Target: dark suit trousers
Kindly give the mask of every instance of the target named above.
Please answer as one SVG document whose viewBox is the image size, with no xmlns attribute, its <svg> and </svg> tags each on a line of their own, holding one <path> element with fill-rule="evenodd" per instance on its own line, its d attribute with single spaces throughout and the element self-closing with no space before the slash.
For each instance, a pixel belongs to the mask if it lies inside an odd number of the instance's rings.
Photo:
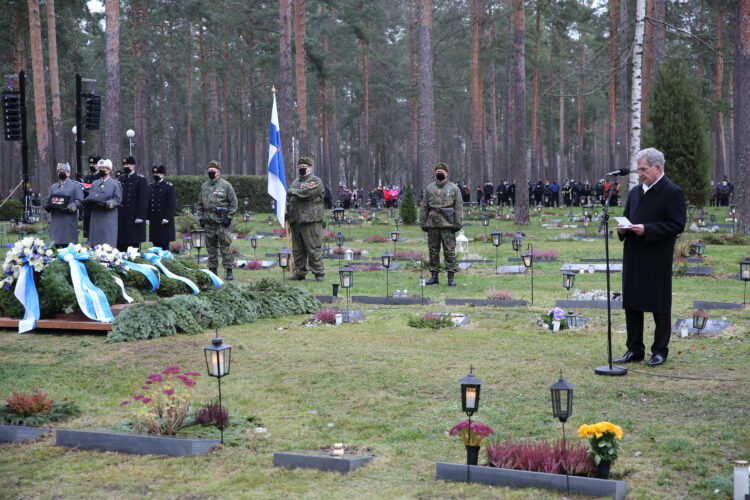
<svg viewBox="0 0 750 500">
<path fill-rule="evenodd" d="M 626 345 L 628 350 L 636 354 L 641 354 L 645 352 L 645 347 L 643 341 L 644 319 L 644 312 L 637 310 L 625 308 L 627 339 Z M 668 345 L 671 333 L 671 313 L 653 312 L 655 325 L 654 336 L 654 341 L 651 347 L 651 354 L 661 354 L 666 358 L 668 354 Z"/>
</svg>

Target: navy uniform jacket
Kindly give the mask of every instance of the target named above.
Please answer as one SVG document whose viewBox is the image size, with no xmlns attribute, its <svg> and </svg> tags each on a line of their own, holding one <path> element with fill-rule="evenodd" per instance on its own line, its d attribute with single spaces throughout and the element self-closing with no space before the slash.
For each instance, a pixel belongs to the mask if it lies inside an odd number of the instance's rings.
<svg viewBox="0 0 750 500">
<path fill-rule="evenodd" d="M 132 244 L 136 244 L 146 241 L 146 227 L 145 220 L 147 219 L 148 203 L 148 185 L 145 177 L 134 172 L 128 174 L 124 174 L 120 176 L 118 180 L 122 187 L 122 200 L 118 212 L 118 242 Z M 139 224 L 135 224 L 135 219 L 141 219 L 143 222 Z"/>
<path fill-rule="evenodd" d="M 162 179 L 161 181 L 152 183 L 148 186 L 149 200 L 148 210 L 149 230 L 149 240 L 152 242 L 170 242 L 175 240 L 175 225 L 174 218 L 176 199 L 176 193 L 173 184 Z M 165 219 L 169 221 L 165 224 L 161 223 Z"/>
</svg>

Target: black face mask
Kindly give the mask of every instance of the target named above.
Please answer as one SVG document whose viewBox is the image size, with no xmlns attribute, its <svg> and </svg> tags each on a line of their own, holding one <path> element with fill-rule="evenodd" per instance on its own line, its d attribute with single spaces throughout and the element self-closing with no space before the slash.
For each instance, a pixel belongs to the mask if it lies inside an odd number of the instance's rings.
<svg viewBox="0 0 750 500">
<path fill-rule="evenodd" d="M 99 170 L 98 175 L 98 177 L 103 178 L 107 176 L 107 173 L 103 170 Z"/>
<path fill-rule="evenodd" d="M 299 167 L 299 175 L 300 177 L 304 177 L 306 175 L 307 169 L 306 167 Z"/>
<path fill-rule="evenodd" d="M 59 179 L 63 180 L 67 179 L 67 173 L 66 173 L 63 171 L 62 171 L 58 173 L 58 175 Z"/>
<path fill-rule="evenodd" d="M 159 182 L 161 179 L 161 177 L 157 175 L 154 175 L 153 177 L 156 182 Z"/>
<path fill-rule="evenodd" d="M 436 174 L 436 178 L 437 180 L 442 182 L 446 177 L 444 173 L 440 172 Z"/>
<path fill-rule="evenodd" d="M 123 169 L 123 173 L 125 174 L 129 174 L 131 173 L 131 169 L 128 167 L 124 167 Z"/>
<path fill-rule="evenodd" d="M 208 177 L 213 180 L 216 176 L 216 172 L 212 171 L 209 171 L 208 173 Z"/>
</svg>

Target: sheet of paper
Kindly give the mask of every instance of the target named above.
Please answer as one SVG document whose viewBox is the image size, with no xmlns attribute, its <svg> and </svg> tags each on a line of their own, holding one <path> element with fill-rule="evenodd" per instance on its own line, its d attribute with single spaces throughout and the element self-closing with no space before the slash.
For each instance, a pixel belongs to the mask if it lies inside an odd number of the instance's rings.
<svg viewBox="0 0 750 500">
<path fill-rule="evenodd" d="M 628 228 L 632 226 L 631 222 L 625 217 L 614 217 L 614 218 L 617 223 L 617 227 L 620 228 Z"/>
</svg>

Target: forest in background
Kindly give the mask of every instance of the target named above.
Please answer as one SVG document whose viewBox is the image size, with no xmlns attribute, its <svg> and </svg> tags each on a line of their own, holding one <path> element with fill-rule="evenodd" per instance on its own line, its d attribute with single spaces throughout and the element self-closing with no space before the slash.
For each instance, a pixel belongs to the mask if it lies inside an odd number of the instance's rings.
<svg viewBox="0 0 750 500">
<path fill-rule="evenodd" d="M 318 173 L 327 184 L 372 187 L 380 183 L 402 184 L 410 178 L 418 189 L 435 158 L 450 164 L 452 179 L 474 184 L 518 178 L 519 165 L 528 165 L 527 179 L 588 179 L 594 182 L 605 172 L 628 166 L 631 73 L 636 1 L 471 0 L 455 1 L 410 0 L 282 0 L 278 2 L 175 0 L 105 0 L 106 11 L 92 12 L 83 1 L 0 0 L 4 19 L 13 29 L 0 32 L 0 55 L 4 76 L 24 69 L 27 73 L 29 147 L 33 190 L 46 189 L 57 161 L 75 162 L 75 73 L 96 80 L 93 90 L 103 98 L 101 130 L 85 132 L 83 155 L 100 154 L 116 161 L 128 152 L 127 128 L 135 130 L 133 153 L 142 169 L 163 163 L 170 174 L 201 174 L 208 160 L 219 158 L 228 174 L 266 173 L 272 86 L 276 87 L 287 176 L 297 156 L 314 156 Z M 734 53 L 740 42 L 738 14 L 748 1 L 706 0 L 647 0 L 643 70 L 642 126 L 649 132 L 648 107 L 660 68 L 669 60 L 683 61 L 697 90 L 710 141 L 710 177 L 742 178 L 744 169 L 734 157 Z M 18 143 L 1 142 L 0 188 L 6 193 L 17 184 L 21 170 Z M 119 82 L 110 66 L 114 54 L 119 66 Z M 427 129 L 419 123 L 434 123 L 434 138 Z M 117 100 L 108 85 L 119 89 Z M 42 67 L 43 80 L 33 73 Z"/>
</svg>

